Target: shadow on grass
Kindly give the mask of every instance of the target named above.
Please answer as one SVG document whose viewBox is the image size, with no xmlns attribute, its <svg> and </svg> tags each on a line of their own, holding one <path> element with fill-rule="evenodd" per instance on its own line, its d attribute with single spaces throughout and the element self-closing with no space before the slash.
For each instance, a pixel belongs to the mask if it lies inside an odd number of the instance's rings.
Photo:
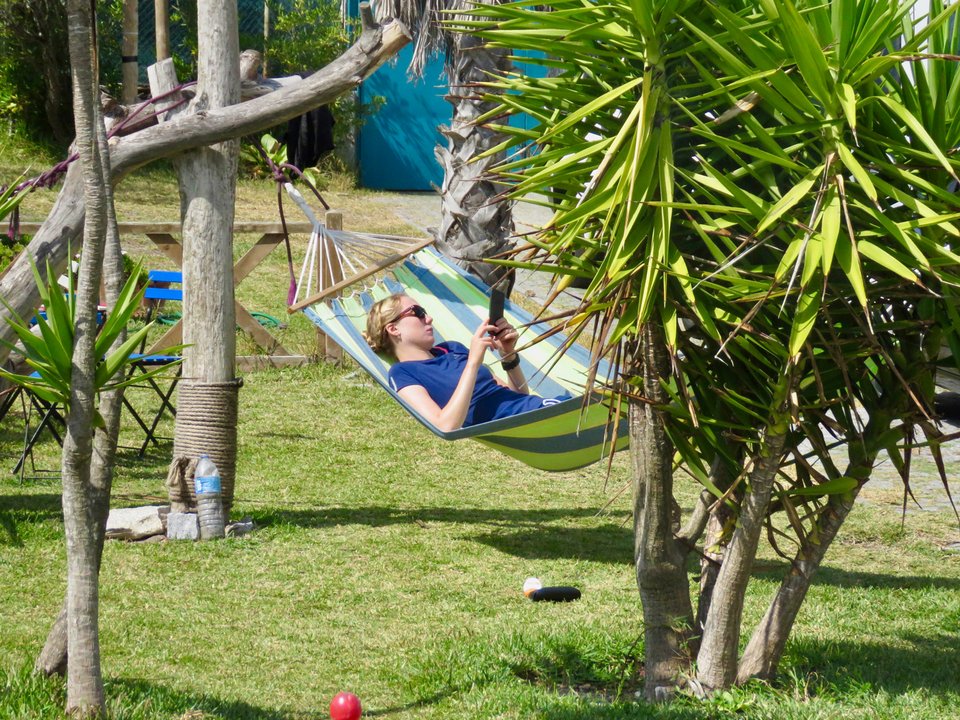
<svg viewBox="0 0 960 720">
<path fill-rule="evenodd" d="M 947 576 L 882 574 L 878 573 L 845 570 L 834 567 L 821 567 L 814 578 L 813 585 L 826 585 L 842 588 L 869 588 L 910 589 L 933 588 L 960 590 L 960 578 Z M 777 582 L 788 572 L 788 564 L 757 560 L 754 565 L 753 576 Z"/>
<path fill-rule="evenodd" d="M 633 530 L 611 524 L 600 527 L 585 528 L 553 527 L 525 528 L 512 532 L 479 534 L 468 537 L 502 552 L 523 559 L 542 560 L 576 558 L 582 560 L 618 564 L 633 565 Z"/>
<path fill-rule="evenodd" d="M 648 703 L 644 701 L 636 702 L 621 702 L 610 704 L 599 703 L 595 704 L 560 705 L 552 707 L 546 706 L 538 713 L 538 717 L 548 720 L 621 720 L 702 720 L 710 716 L 702 709 L 685 707 L 677 705 Z"/>
<path fill-rule="evenodd" d="M 330 698 L 318 698 L 320 706 L 316 711 L 293 711 L 267 708 L 238 701 L 226 701 L 206 695 L 196 695 L 178 691 L 143 680 L 118 679 L 107 683 L 107 694 L 112 696 L 125 708 L 150 707 L 150 715 L 143 714 L 143 718 L 193 718 L 196 713 L 197 720 L 211 720 L 216 717 L 231 720 L 327 720 L 330 716 L 329 705 Z M 446 697 L 448 693 L 438 693 L 433 696 L 402 705 L 384 708 L 364 709 L 363 717 L 389 717 L 396 714 L 432 705 Z M 130 713 L 135 719 L 140 720 L 141 716 L 135 713 Z"/>
<path fill-rule="evenodd" d="M 321 528 L 343 525 L 366 525 L 372 527 L 407 524 L 416 524 L 428 531 L 431 523 L 447 523 L 467 526 L 474 525 L 494 526 L 488 532 L 463 536 L 515 556 L 530 559 L 576 558 L 609 563 L 632 563 L 633 549 L 632 530 L 610 523 L 600 527 L 583 528 L 557 526 L 550 524 L 560 521 L 596 517 L 596 510 L 589 508 L 562 508 L 546 510 L 425 507 L 405 509 L 377 506 L 306 509 L 266 509 L 252 513 L 255 522 L 261 526 L 291 524 L 302 527 Z"/>
<path fill-rule="evenodd" d="M 954 634 L 941 631 L 925 635 L 903 634 L 896 637 L 902 644 L 847 641 L 829 642 L 801 639 L 791 641 L 788 652 L 792 663 L 805 672 L 813 672 L 839 695 L 856 695 L 881 689 L 893 695 L 916 692 L 959 695 L 960 691 L 957 679 L 960 674 L 960 647 Z"/>
<path fill-rule="evenodd" d="M 31 493 L 16 495 L 0 495 L 0 546 L 22 547 L 23 545 L 18 526 L 24 522 L 41 523 L 52 520 L 62 521 L 61 493 Z"/>
</svg>

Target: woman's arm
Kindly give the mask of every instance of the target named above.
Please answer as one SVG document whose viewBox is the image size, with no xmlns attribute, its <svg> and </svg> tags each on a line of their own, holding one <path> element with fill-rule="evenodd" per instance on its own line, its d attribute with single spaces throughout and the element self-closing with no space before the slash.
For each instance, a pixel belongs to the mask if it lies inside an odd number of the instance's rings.
<svg viewBox="0 0 960 720">
<path fill-rule="evenodd" d="M 450 399 L 442 409 L 429 395 L 423 385 L 410 385 L 399 390 L 398 395 L 423 417 L 440 430 L 446 432 L 461 428 L 466 418 L 476 381 L 477 373 L 482 363 L 485 352 L 493 344 L 493 339 L 488 333 L 496 328 L 485 322 L 480 325 L 472 338 L 466 366 Z"/>
</svg>

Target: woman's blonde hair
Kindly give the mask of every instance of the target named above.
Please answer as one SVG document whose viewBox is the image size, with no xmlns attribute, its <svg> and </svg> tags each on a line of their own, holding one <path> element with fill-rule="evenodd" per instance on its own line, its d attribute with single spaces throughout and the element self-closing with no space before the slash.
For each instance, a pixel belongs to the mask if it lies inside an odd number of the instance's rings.
<svg viewBox="0 0 960 720">
<path fill-rule="evenodd" d="M 401 311 L 403 293 L 397 293 L 382 299 L 373 305 L 368 314 L 365 338 L 368 344 L 375 352 L 384 353 L 395 356 L 394 345 L 385 327 L 392 322 Z"/>
</svg>

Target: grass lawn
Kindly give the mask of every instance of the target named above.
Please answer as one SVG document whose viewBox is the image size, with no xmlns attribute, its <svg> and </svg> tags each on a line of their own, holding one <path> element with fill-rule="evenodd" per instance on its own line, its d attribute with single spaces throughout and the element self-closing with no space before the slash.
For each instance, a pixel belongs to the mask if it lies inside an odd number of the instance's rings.
<svg viewBox="0 0 960 720">
<path fill-rule="evenodd" d="M 960 539 L 956 520 L 943 504 L 909 514 L 902 528 L 897 493 L 884 487 L 866 492 L 817 579 L 788 645 L 781 680 L 720 695 L 707 703 L 683 699 L 667 707 L 638 703 L 643 653 L 641 612 L 632 564 L 632 539 L 627 456 L 618 457 L 609 479 L 601 466 L 562 475 L 541 474 L 470 442 L 445 443 L 433 437 L 352 368 L 317 366 L 247 373 L 241 393 L 237 495 L 232 517 L 252 517 L 257 529 L 249 536 L 212 543 L 107 543 L 101 581 L 101 644 L 111 712 L 120 719 L 325 718 L 330 697 L 344 689 L 360 695 L 368 718 L 704 718 L 956 718 L 960 700 L 960 554 L 943 548 Z M 22 444 L 22 424 L 8 416 L 0 430 L 0 718 L 61 718 L 64 686 L 31 677 L 30 668 L 63 597 L 65 569 L 59 478 L 53 476 L 20 483 L 9 472 Z M 170 444 L 139 459 L 128 449 L 119 454 L 114 506 L 162 503 Z M 176 215 L 176 189 L 170 174 L 153 170 L 129 179 L 118 192 L 121 219 L 169 219 Z M 247 307 L 283 317 L 286 281 L 282 251 L 240 287 Z M 341 191 L 327 194 L 352 228 L 411 233 L 401 220 L 368 210 L 373 193 Z M 750 587 L 746 623 L 753 626 L 786 568 L 783 562 L 765 551 Z M 582 589 L 582 601 L 563 605 L 534 604 L 523 597 L 520 586 L 529 575 Z M 274 218 L 271 184 L 243 182 L 239 217 Z M 281 332 L 291 348 L 310 352 L 313 327 L 296 315 Z M 49 440 L 38 448 L 37 465 L 55 468 L 59 449 Z M 146 240 L 134 240 L 128 251 L 156 260 Z M 48 199 L 38 194 L 26 215 L 39 218 Z M 696 490 L 681 478 L 687 507 Z M 121 443 L 137 440 L 129 426 Z"/>
</svg>

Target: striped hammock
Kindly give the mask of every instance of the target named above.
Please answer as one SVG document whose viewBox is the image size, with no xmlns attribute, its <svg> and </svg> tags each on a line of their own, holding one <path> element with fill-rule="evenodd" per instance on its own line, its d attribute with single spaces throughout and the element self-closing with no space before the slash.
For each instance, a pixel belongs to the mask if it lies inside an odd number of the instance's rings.
<svg viewBox="0 0 960 720">
<path fill-rule="evenodd" d="M 363 338 L 368 310 L 374 302 L 393 293 L 404 292 L 414 297 L 433 317 L 437 342 L 454 339 L 468 346 L 474 331 L 488 312 L 489 288 L 430 247 L 422 248 L 391 269 L 392 276 L 381 277 L 370 286 L 349 296 L 298 307 L 331 339 L 339 345 L 399 403 L 431 431 L 445 440 L 472 438 L 533 467 L 549 471 L 568 471 L 587 466 L 606 457 L 614 445 L 618 451 L 628 446 L 627 422 L 613 422 L 608 402 L 597 392 L 584 404 L 583 391 L 590 359 L 588 350 L 575 344 L 562 355 L 556 353 L 564 339 L 557 334 L 523 350 L 520 361 L 531 391 L 547 398 L 569 393 L 575 398 L 522 414 L 447 432 L 439 430 L 412 408 L 390 386 L 387 375 L 391 360 L 373 352 Z M 545 324 L 530 324 L 533 316 L 508 301 L 504 315 L 510 323 L 522 329 L 519 345 L 549 329 Z M 336 244 L 355 234 L 324 230 Z M 609 370 L 605 364 L 598 369 L 597 379 L 604 380 Z"/>
</svg>

